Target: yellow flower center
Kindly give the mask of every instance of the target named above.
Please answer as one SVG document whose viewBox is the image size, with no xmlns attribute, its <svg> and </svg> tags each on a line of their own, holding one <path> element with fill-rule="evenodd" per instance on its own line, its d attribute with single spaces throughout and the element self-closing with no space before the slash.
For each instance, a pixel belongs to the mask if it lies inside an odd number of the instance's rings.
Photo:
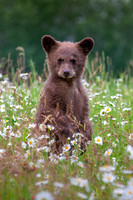
<svg viewBox="0 0 133 200">
<path fill-rule="evenodd" d="M 108 169 L 109 166 L 107 165 L 102 166 L 106 169 Z"/>
<path fill-rule="evenodd" d="M 132 195 L 132 191 L 128 191 L 128 194 L 131 195 Z"/>
<path fill-rule="evenodd" d="M 111 180 L 111 177 L 109 176 L 107 176 L 107 180 Z"/>
<path fill-rule="evenodd" d="M 109 111 L 111 109 L 107 108 L 106 111 Z"/>
<path fill-rule="evenodd" d="M 77 182 L 79 182 L 80 184 L 81 180 L 80 177 L 79 179 L 78 177 Z"/>
<path fill-rule="evenodd" d="M 66 150 L 70 148 L 68 147 L 67 145 L 65 148 Z"/>
<path fill-rule="evenodd" d="M 100 142 L 100 139 L 97 139 L 97 142 Z"/>
<path fill-rule="evenodd" d="M 97 197 L 96 193 L 94 193 L 94 197 Z"/>
<path fill-rule="evenodd" d="M 29 141 L 30 146 L 33 142 L 31 141 Z"/>
<path fill-rule="evenodd" d="M 109 151 L 108 150 L 107 155 L 110 155 L 112 153 Z"/>
</svg>

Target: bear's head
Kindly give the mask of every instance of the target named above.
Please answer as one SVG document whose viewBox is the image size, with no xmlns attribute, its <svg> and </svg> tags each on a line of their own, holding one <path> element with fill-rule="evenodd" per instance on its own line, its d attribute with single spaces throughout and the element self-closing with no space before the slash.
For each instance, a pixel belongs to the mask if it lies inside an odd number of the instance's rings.
<svg viewBox="0 0 133 200">
<path fill-rule="evenodd" d="M 43 36 L 41 41 L 42 43 L 42 45 L 46 53 L 47 57 L 49 72 L 50 70 L 51 75 L 55 76 L 62 79 L 66 81 L 68 81 L 72 80 L 76 78 L 81 78 L 82 74 L 83 74 L 86 62 L 87 56 L 89 54 L 93 47 L 94 43 L 93 39 L 88 37 L 86 38 L 85 38 L 79 42 L 75 43 L 69 42 L 61 42 L 57 41 L 52 37 L 48 35 L 44 35 L 46 36 Z"/>
</svg>

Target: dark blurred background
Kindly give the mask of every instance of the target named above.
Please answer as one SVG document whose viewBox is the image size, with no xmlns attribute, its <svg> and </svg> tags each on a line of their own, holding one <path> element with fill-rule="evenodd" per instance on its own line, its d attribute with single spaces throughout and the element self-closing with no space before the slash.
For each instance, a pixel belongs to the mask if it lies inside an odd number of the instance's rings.
<svg viewBox="0 0 133 200">
<path fill-rule="evenodd" d="M 58 40 L 63 41 L 63 40 L 78 41 L 85 37 L 93 37 L 95 41 L 95 46 L 90 57 L 94 57 L 96 52 L 102 53 L 104 51 L 106 56 L 112 57 L 112 71 L 116 73 L 124 70 L 133 58 L 133 0 L 7 0 L 9 1 L 0 0 L 0 57 L 7 57 L 8 53 L 11 52 L 11 57 L 15 58 L 17 54 L 15 50 L 17 46 L 21 46 L 25 49 L 26 57 L 26 65 L 28 66 L 29 59 L 32 59 L 38 71 L 42 73 L 45 56 L 40 43 L 41 37 L 45 34 L 50 34 Z"/>
</svg>

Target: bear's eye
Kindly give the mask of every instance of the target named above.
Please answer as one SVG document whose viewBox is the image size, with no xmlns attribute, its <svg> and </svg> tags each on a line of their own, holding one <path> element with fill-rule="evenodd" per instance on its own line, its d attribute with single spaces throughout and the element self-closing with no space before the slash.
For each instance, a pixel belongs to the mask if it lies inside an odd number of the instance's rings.
<svg viewBox="0 0 133 200">
<path fill-rule="evenodd" d="M 64 60 L 61 58 L 60 58 L 57 60 L 58 64 L 61 64 Z"/>
<path fill-rule="evenodd" d="M 70 60 L 72 64 L 76 64 L 76 59 L 72 59 Z"/>
</svg>

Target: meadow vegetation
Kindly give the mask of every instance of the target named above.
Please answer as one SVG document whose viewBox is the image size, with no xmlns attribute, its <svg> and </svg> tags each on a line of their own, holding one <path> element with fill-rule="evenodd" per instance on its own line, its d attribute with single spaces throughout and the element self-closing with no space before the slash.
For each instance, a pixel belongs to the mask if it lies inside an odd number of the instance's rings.
<svg viewBox="0 0 133 200">
<path fill-rule="evenodd" d="M 81 154 L 80 148 L 77 142 L 77 136 L 82 137 L 82 133 L 76 133 L 72 141 L 68 137 L 68 142 L 63 148 L 62 154 L 56 156 L 50 152 L 50 146 L 54 143 L 54 139 L 50 140 L 49 133 L 55 128 L 49 125 L 47 135 L 37 135 L 34 133 L 35 123 L 35 115 L 40 93 L 44 83 L 44 78 L 36 73 L 33 62 L 30 61 L 31 72 L 27 73 L 23 73 L 24 61 L 24 53 L 20 55 L 17 61 L 18 69 L 14 73 L 12 69 L 12 63 L 10 59 L 6 61 L 1 60 L 0 69 L 6 69 L 6 73 L 1 70 L 0 77 L 0 200 L 38 200 L 43 199 L 54 200 L 52 199 L 61 200 L 75 199 L 102 200 L 128 200 L 133 199 L 133 86 L 133 79 L 130 75 L 130 68 L 127 72 L 120 74 L 118 79 L 114 79 L 112 75 L 106 72 L 106 68 L 105 63 L 109 63 L 104 57 L 100 58 L 97 56 L 92 62 L 88 61 L 85 76 L 83 82 L 88 92 L 90 103 L 90 116 L 93 126 L 93 135 L 92 140 L 88 145 L 85 153 Z M 44 138 L 48 140 L 48 145 L 44 146 L 40 143 Z M 70 146 L 74 147 L 70 155 Z M 40 126 L 41 131 L 46 127 Z M 45 70 L 45 77 L 47 74 Z"/>
</svg>

